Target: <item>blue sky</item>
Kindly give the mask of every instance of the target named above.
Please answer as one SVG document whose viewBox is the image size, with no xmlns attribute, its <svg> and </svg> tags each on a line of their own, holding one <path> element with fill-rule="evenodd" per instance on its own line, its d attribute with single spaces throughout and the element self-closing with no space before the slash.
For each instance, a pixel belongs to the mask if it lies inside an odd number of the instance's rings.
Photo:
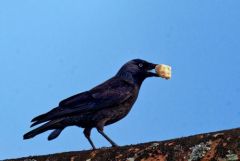
<svg viewBox="0 0 240 161">
<path fill-rule="evenodd" d="M 106 133 L 116 142 L 121 145 L 152 141 L 156 141 L 191 135 L 199 133 L 239 127 L 240 121 L 240 44 L 240 0 L 212 0 L 170 1 L 166 0 L 110 1 L 86 1 L 68 0 L 37 1 L 33 0 L 17 1 L 2 0 L 0 4 L 0 71 L 1 75 L 0 92 L 0 123 L 1 127 L 0 140 L 0 159 L 13 158 L 31 155 L 39 155 L 67 151 L 89 149 L 90 145 L 84 137 L 80 128 L 74 127 L 67 128 L 57 139 L 50 142 L 47 141 L 48 132 L 26 141 L 22 140 L 22 135 L 29 130 L 30 121 L 34 116 L 46 112 L 57 105 L 60 100 L 93 87 L 114 75 L 124 62 L 136 58 L 141 58 L 154 63 L 162 63 L 171 65 L 173 70 L 173 77 L 169 81 L 158 78 L 151 78 L 144 82 L 137 101 L 129 115 L 118 123 L 105 128 Z M 109 146 L 107 142 L 93 129 L 92 138 L 98 147 Z"/>
</svg>

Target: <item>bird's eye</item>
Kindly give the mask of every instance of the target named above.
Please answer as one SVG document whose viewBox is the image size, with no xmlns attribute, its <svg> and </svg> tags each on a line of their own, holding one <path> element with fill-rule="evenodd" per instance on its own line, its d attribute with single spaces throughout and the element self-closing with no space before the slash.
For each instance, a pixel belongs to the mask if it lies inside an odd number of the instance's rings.
<svg viewBox="0 0 240 161">
<path fill-rule="evenodd" d="M 144 66 L 142 65 L 144 64 L 140 63 L 138 65 L 140 68 Z"/>
</svg>

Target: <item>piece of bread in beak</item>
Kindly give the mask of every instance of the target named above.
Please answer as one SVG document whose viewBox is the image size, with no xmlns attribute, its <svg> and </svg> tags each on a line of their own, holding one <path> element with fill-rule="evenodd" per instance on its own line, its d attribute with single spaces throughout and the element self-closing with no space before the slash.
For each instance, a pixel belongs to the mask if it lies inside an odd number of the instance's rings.
<svg viewBox="0 0 240 161">
<path fill-rule="evenodd" d="M 171 66 L 163 64 L 160 64 L 156 66 L 155 69 L 157 74 L 161 77 L 166 79 L 170 79 L 171 77 Z"/>
</svg>

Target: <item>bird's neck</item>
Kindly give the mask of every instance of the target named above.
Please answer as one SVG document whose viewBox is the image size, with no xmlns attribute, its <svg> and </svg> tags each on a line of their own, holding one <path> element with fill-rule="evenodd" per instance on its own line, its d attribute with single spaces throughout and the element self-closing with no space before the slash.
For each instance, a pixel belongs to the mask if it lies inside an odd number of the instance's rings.
<svg viewBox="0 0 240 161">
<path fill-rule="evenodd" d="M 134 76 L 132 73 L 128 72 L 118 72 L 116 76 L 121 78 L 136 85 L 140 88 L 142 84 L 142 82 L 143 82 L 145 78 L 142 78 Z"/>
</svg>

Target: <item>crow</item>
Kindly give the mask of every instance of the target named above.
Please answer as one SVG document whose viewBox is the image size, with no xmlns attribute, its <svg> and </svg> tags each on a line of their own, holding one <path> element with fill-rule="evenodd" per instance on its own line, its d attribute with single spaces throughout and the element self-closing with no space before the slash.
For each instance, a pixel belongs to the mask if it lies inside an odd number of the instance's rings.
<svg viewBox="0 0 240 161">
<path fill-rule="evenodd" d="M 97 149 L 94 144 L 90 137 L 91 132 L 92 128 L 96 128 L 99 133 L 114 147 L 118 146 L 115 142 L 110 139 L 104 132 L 104 126 L 112 124 L 122 119 L 128 114 L 136 100 L 138 96 L 139 91 L 143 81 L 149 77 L 158 77 L 157 73 L 150 71 L 155 68 L 157 64 L 150 63 L 144 60 L 138 59 L 133 60 L 129 61 L 121 67 L 117 74 L 108 80 L 97 86 L 89 90 L 75 95 L 63 100 L 59 103 L 58 107 L 54 108 L 48 112 L 40 115 L 32 119 L 32 123 L 31 127 L 40 124 L 44 123 L 44 124 L 23 135 L 23 139 L 28 139 L 32 138 L 39 134 L 49 130 L 53 130 L 48 137 L 48 140 L 52 140 L 59 136 L 64 129 L 69 126 L 76 126 L 84 128 L 83 132 L 85 136 L 91 145 L 93 149 Z"/>
</svg>

